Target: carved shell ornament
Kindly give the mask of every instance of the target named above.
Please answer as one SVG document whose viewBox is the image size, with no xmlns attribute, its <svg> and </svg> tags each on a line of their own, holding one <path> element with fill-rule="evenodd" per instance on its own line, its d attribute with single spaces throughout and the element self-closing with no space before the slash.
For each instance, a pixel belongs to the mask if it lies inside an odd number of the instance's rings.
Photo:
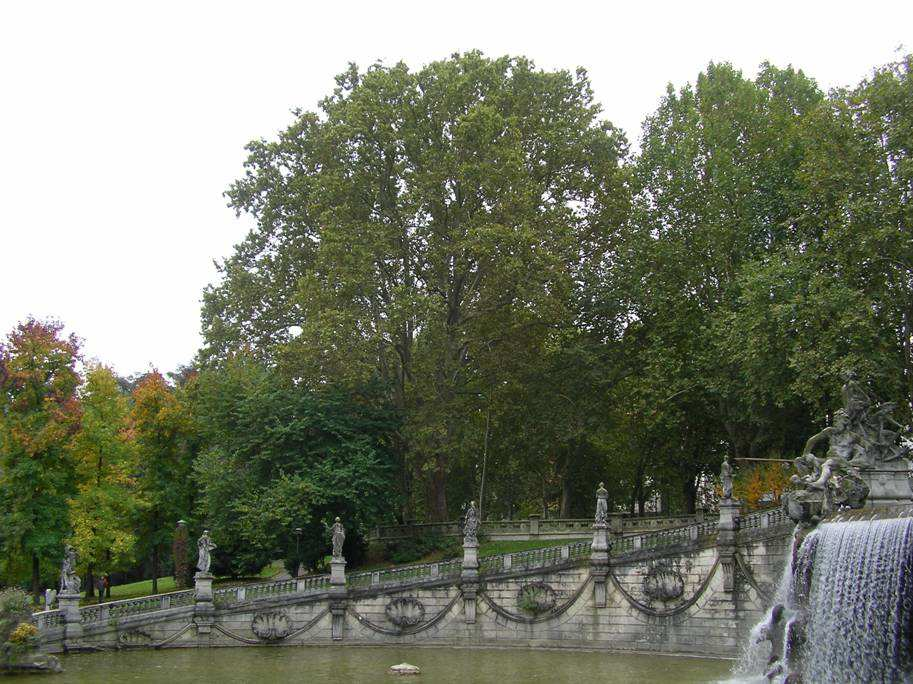
<svg viewBox="0 0 913 684">
<path fill-rule="evenodd" d="M 555 607 L 557 599 L 555 590 L 548 584 L 541 582 L 533 582 L 522 586 L 518 591 L 517 596 L 517 603 L 520 609 L 528 613 L 535 615 L 547 612 Z"/>
<path fill-rule="evenodd" d="M 273 611 L 256 614 L 252 619 L 251 628 L 254 634 L 259 638 L 268 641 L 278 640 L 286 637 L 291 631 L 291 624 L 287 614 L 281 611 Z"/>
<path fill-rule="evenodd" d="M 684 591 L 684 579 L 678 571 L 668 565 L 658 564 L 651 567 L 647 572 L 643 581 L 643 594 L 651 600 L 670 601 L 681 597 Z"/>
<path fill-rule="evenodd" d="M 396 598 L 390 601 L 387 605 L 385 611 L 386 616 L 389 621 L 396 626 L 403 629 L 415 626 L 421 623 L 424 619 L 425 613 L 425 609 L 422 603 L 417 599 L 410 597 Z"/>
</svg>

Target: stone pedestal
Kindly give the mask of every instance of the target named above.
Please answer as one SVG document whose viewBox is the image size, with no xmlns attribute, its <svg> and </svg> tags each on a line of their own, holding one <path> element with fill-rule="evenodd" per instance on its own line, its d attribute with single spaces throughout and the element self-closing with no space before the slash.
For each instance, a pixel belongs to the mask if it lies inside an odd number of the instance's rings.
<svg viewBox="0 0 913 684">
<path fill-rule="evenodd" d="M 64 648 L 67 650 L 78 648 L 82 639 L 83 631 L 81 619 L 81 615 L 79 610 L 80 594 L 76 593 L 66 593 L 62 592 L 57 597 L 58 603 L 58 607 L 62 614 L 64 623 Z"/>
<path fill-rule="evenodd" d="M 869 487 L 870 491 L 865 503 L 866 507 L 902 504 L 913 502 L 913 492 L 909 475 L 911 463 L 907 458 L 898 458 L 894 460 L 878 463 L 876 469 L 859 469 L 859 474 Z"/>
<path fill-rule="evenodd" d="M 461 588 L 463 596 L 464 619 L 467 624 L 474 624 L 476 620 L 476 600 L 479 574 L 478 541 L 466 541 L 463 546 L 464 554 L 461 575 Z"/>
<path fill-rule="evenodd" d="M 210 634 L 214 623 L 214 615 L 215 611 L 212 586 L 214 576 L 208 573 L 197 572 L 194 577 L 195 586 L 194 603 L 194 616 L 193 621 L 196 626 L 197 636 Z"/>
<path fill-rule="evenodd" d="M 334 641 L 339 641 L 343 639 L 344 628 L 345 624 L 345 616 L 347 604 L 347 597 L 345 587 L 331 587 L 330 593 L 331 597 L 330 603 L 331 623 L 331 636 Z"/>
<path fill-rule="evenodd" d="M 732 593 L 735 589 L 735 584 L 737 541 L 736 537 L 740 526 L 740 501 L 733 499 L 723 499 L 720 503 L 720 516 L 718 526 L 718 537 L 717 544 L 719 557 L 724 580 L 724 591 Z"/>
<path fill-rule="evenodd" d="M 331 636 L 333 640 L 338 641 L 343 639 L 345 624 L 345 615 L 347 607 L 347 593 L 345 571 L 346 562 L 344 558 L 334 556 L 331 560 L 330 590 Z"/>
<path fill-rule="evenodd" d="M 342 586 L 346 585 L 345 572 L 346 561 L 342 558 L 337 558 L 333 557 L 331 561 L 331 571 L 330 582 L 331 586 Z"/>
<path fill-rule="evenodd" d="M 593 525 L 594 532 L 591 546 L 590 567 L 590 574 L 594 582 L 594 602 L 596 607 L 603 609 L 606 605 L 606 581 L 609 569 L 609 555 L 612 545 L 609 539 L 609 531 L 607 523 L 597 523 Z"/>
</svg>

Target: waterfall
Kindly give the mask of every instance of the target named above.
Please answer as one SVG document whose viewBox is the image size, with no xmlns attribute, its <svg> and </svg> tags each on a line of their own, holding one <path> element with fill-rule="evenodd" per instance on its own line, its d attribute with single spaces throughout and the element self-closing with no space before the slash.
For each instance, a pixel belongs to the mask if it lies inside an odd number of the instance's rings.
<svg viewBox="0 0 913 684">
<path fill-rule="evenodd" d="M 913 659 L 913 518 L 894 518 L 869 521 L 823 523 L 805 538 L 797 554 L 792 554 L 781 579 L 771 611 L 752 631 L 750 641 L 734 672 L 743 682 L 748 675 L 761 676 L 769 668 L 766 658 L 772 649 L 765 643 L 758 645 L 759 638 L 774 625 L 779 632 L 775 641 L 784 645 L 782 657 L 783 672 L 775 678 L 779 681 L 796 681 L 796 675 L 801 675 L 801 681 L 819 683 L 912 682 Z M 796 672 L 791 679 L 785 679 L 788 668 Z"/>
<path fill-rule="evenodd" d="M 798 590 L 808 580 L 802 577 L 803 565 L 809 569 L 807 639 L 803 652 L 803 680 L 810 682 L 900 682 L 910 667 L 910 649 L 913 590 L 913 519 L 902 518 L 859 522 L 823 523 L 814 534 L 814 544 L 808 538 L 800 550 L 796 581 Z"/>
</svg>

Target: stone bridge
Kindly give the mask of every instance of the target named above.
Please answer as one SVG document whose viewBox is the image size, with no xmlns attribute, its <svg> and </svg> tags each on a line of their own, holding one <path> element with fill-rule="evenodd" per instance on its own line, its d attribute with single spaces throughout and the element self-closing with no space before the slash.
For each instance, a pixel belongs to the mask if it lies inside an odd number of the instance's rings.
<svg viewBox="0 0 913 684">
<path fill-rule="evenodd" d="M 475 569 L 466 558 L 362 573 L 325 575 L 207 591 L 198 584 L 197 589 L 82 607 L 74 601 L 35 615 L 45 650 L 50 652 L 139 648 L 234 646 L 245 644 L 297 645 L 329 643 L 518 646 L 543 646 L 734 656 L 740 639 L 764 613 L 790 547 L 793 525 L 779 509 L 738 517 L 733 508 L 716 520 L 615 539 L 607 562 L 585 542 L 482 558 Z"/>
</svg>

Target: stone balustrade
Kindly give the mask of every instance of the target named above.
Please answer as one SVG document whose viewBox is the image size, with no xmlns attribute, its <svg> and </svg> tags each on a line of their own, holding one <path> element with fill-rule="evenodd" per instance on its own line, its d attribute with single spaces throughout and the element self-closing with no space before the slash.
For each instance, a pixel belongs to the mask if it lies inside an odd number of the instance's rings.
<svg viewBox="0 0 913 684">
<path fill-rule="evenodd" d="M 532 514 L 528 519 L 506 520 L 488 520 L 481 523 L 487 538 L 491 540 L 514 541 L 538 539 L 550 540 L 582 538 L 590 535 L 593 521 L 589 518 L 570 519 L 546 518 Z M 613 513 L 608 515 L 610 528 L 617 535 L 634 534 L 701 522 L 704 517 L 703 511 L 695 514 L 674 516 L 662 515 L 631 516 L 626 513 Z M 414 537 L 433 536 L 458 537 L 462 534 L 459 522 L 450 521 L 439 523 L 419 523 L 403 525 L 388 525 L 375 527 L 367 536 L 368 541 L 393 541 Z"/>
<path fill-rule="evenodd" d="M 212 593 L 212 603 L 216 610 L 227 610 L 237 606 L 255 605 L 259 601 L 275 601 L 279 599 L 294 602 L 313 597 L 330 597 L 338 625 L 343 618 L 346 591 L 354 590 L 360 595 L 374 591 L 406 590 L 423 586 L 463 586 L 466 595 L 464 559 L 457 558 L 438 562 L 409 565 L 341 576 L 342 586 L 335 586 L 330 574 L 215 589 Z M 53 610 L 36 613 L 33 619 L 41 634 L 47 636 L 65 632 L 79 634 L 79 627 L 98 628 L 141 615 L 153 618 L 154 613 L 173 614 L 176 608 L 189 608 L 190 614 L 199 613 L 200 598 L 195 599 L 194 589 L 81 607 L 71 614 L 64 610 Z M 614 538 L 609 554 L 611 567 L 633 562 L 639 558 L 696 552 L 700 549 L 712 548 L 719 532 L 717 520 L 708 518 L 700 522 L 668 529 L 660 529 Z M 500 578 L 578 567 L 590 563 L 591 547 L 589 540 L 479 558 L 477 577 Z M 749 514 L 739 518 L 735 538 L 753 538 L 766 530 L 784 536 L 793 525 L 779 508 Z"/>
</svg>

